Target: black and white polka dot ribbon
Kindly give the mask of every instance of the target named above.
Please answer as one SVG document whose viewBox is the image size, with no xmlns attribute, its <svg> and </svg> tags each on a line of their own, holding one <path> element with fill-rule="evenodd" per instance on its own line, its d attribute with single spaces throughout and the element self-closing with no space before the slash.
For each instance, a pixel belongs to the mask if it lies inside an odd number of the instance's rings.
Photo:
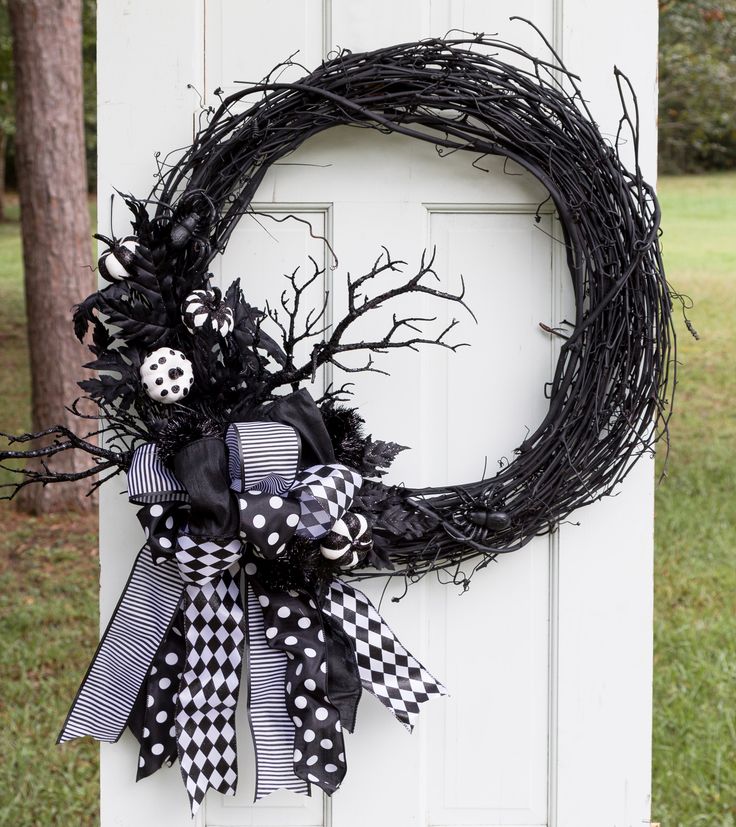
<svg viewBox="0 0 736 827">
<path fill-rule="evenodd" d="M 356 492 L 362 484 L 362 477 L 354 470 L 338 463 L 313 465 L 297 472 L 299 457 L 299 436 L 292 426 L 270 422 L 250 422 L 231 424 L 226 434 L 231 487 L 237 494 L 240 516 L 240 537 L 255 547 L 259 556 L 273 560 L 285 551 L 287 543 L 295 533 L 310 539 L 321 538 L 349 510 Z"/>
<path fill-rule="evenodd" d="M 313 596 L 303 590 L 284 590 L 265 585 L 258 573 L 258 564 L 250 561 L 245 570 L 262 610 L 266 641 L 269 647 L 285 656 L 285 707 L 292 726 L 281 729 L 282 746 L 278 751 L 282 755 L 288 742 L 293 762 L 293 774 L 304 781 L 315 784 L 328 794 L 332 794 L 339 786 L 345 774 L 346 768 L 340 711 L 331 701 L 329 693 L 326 638 L 322 615 Z M 255 737 L 259 774 L 270 771 L 269 767 L 263 766 L 257 737 Z M 251 697 L 251 716 L 259 712 Z"/>
<path fill-rule="evenodd" d="M 175 720 L 179 685 L 185 664 L 185 652 L 183 612 L 179 610 L 165 639 L 154 658 L 146 681 L 128 722 L 131 730 L 139 740 L 140 746 L 136 781 L 152 775 L 165 764 L 170 765 L 178 758 Z"/>
</svg>

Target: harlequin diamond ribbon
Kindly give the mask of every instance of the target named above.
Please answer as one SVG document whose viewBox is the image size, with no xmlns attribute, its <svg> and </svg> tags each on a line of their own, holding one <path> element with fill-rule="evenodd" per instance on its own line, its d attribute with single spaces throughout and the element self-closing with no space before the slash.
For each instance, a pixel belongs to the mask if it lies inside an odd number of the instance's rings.
<svg viewBox="0 0 736 827">
<path fill-rule="evenodd" d="M 312 782 L 329 794 L 338 788 L 346 769 L 342 731 L 353 728 L 361 686 L 377 696 L 410 729 L 422 702 L 446 691 L 401 645 L 364 594 L 335 579 L 323 597 L 274 585 L 274 562 L 294 532 L 310 539 L 324 535 L 349 508 L 362 479 L 355 471 L 335 463 L 317 464 L 298 472 L 299 444 L 290 426 L 271 423 L 238 423 L 228 432 L 229 458 L 223 442 L 209 437 L 187 447 L 177 457 L 174 474 L 162 465 L 153 445 L 136 450 L 129 475 L 130 499 L 143 505 L 138 516 L 148 536 L 59 737 L 61 741 L 87 734 L 114 742 L 128 723 L 141 744 L 138 778 L 148 775 L 178 755 L 194 814 L 209 788 L 234 794 L 237 778 L 234 715 L 238 697 L 244 640 L 247 636 L 249 679 L 248 708 L 257 757 L 256 799 L 280 788 L 309 793 Z M 247 585 L 247 616 L 243 604 L 241 578 Z"/>
<path fill-rule="evenodd" d="M 331 584 L 322 607 L 324 613 L 338 621 L 348 636 L 356 642 L 355 651 L 360 679 L 364 687 L 379 699 L 410 732 L 413 728 L 421 705 L 435 695 L 447 695 L 447 690 L 402 645 L 367 597 L 347 583 L 335 579 Z"/>
<path fill-rule="evenodd" d="M 243 609 L 238 575 L 239 565 L 237 561 L 233 567 L 223 569 L 219 575 L 197 580 L 186 586 L 185 630 L 187 660 L 180 684 L 176 718 L 177 745 L 181 771 L 195 813 L 209 788 L 228 795 L 235 794 L 237 781 L 235 714 L 239 690 L 244 634 Z"/>
</svg>

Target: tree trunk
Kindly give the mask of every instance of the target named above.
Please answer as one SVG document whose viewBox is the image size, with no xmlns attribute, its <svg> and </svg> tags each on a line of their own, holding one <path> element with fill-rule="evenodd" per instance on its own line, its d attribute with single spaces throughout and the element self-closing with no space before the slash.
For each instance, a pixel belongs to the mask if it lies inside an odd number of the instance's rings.
<svg viewBox="0 0 736 827">
<path fill-rule="evenodd" d="M 59 423 L 79 431 L 90 430 L 64 408 L 81 395 L 75 381 L 81 377 L 80 364 L 89 357 L 71 333 L 70 308 L 94 290 L 93 270 L 89 267 L 91 254 L 83 124 L 83 95 L 81 42 L 81 0 L 10 0 L 9 4 L 16 84 L 16 159 L 21 218 L 32 386 L 32 417 L 34 431 Z M 90 510 L 95 502 L 86 495 L 90 480 L 44 486 L 28 485 L 18 497 L 21 509 L 37 513 L 65 510 Z M 88 458 L 70 451 L 62 453 L 50 467 L 72 473 L 88 467 Z"/>
</svg>

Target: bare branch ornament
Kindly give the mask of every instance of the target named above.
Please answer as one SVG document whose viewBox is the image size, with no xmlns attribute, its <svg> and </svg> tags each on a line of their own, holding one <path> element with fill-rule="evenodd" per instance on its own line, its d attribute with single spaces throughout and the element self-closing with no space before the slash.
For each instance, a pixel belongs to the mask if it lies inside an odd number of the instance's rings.
<svg viewBox="0 0 736 827">
<path fill-rule="evenodd" d="M 89 343 L 99 377 L 79 383 L 98 406 L 106 444 L 103 449 L 61 428 L 13 438 L 34 448 L 0 451 L 0 462 L 53 457 L 62 451 L 83 450 L 94 459 L 87 475 L 124 471 L 148 539 L 65 723 L 60 740 L 86 735 L 114 741 L 128 725 L 140 741 L 139 778 L 178 758 L 194 813 L 210 787 L 232 795 L 237 781 L 234 722 L 244 647 L 249 651 L 251 724 L 258 757 L 257 799 L 280 787 L 307 794 L 313 784 L 330 794 L 346 774 L 341 729 L 352 730 L 361 687 L 374 694 L 410 729 L 423 701 L 446 690 L 398 641 L 368 599 L 339 574 L 402 576 L 409 581 L 445 569 L 453 582 L 467 587 L 466 560 L 474 570 L 556 528 L 570 513 L 607 495 L 667 431 L 674 388 L 675 350 L 671 292 L 665 277 L 659 247 L 659 204 L 639 167 L 636 98 L 625 76 L 615 71 L 633 167 L 602 137 L 583 100 L 578 81 L 554 53 L 542 60 L 509 43 L 478 35 L 407 43 L 363 53 L 341 52 L 294 83 L 277 80 L 279 66 L 263 81 L 222 99 L 178 161 L 160 165 L 157 183 L 146 199 L 124 196 L 132 215 L 132 233 L 123 239 L 105 237 L 99 272 L 109 283 L 74 309 L 74 332 Z M 378 354 L 428 346 L 457 350 L 455 319 L 439 330 L 434 319 L 393 314 L 387 328 L 368 341 L 352 335 L 356 322 L 406 295 L 421 295 L 467 312 L 464 283 L 456 294 L 438 289 L 432 252 L 425 252 L 415 274 L 384 249 L 364 274 L 348 278 L 346 315 L 329 324 L 326 300 L 308 308 L 307 292 L 324 274 L 315 260 L 287 275 L 287 288 L 261 311 L 248 304 L 237 280 L 223 293 L 211 283 L 210 267 L 251 205 L 265 173 L 311 136 L 341 124 L 410 136 L 435 145 L 439 153 L 469 151 L 476 166 L 485 154 L 503 155 L 537 178 L 556 207 L 575 296 L 575 319 L 546 331 L 564 339 L 549 393 L 549 412 L 494 477 L 433 488 L 387 485 L 381 479 L 403 446 L 366 435 L 363 418 L 345 399 L 346 385 L 314 401 L 304 386 L 327 364 L 349 371 L 381 371 Z M 72 477 L 43 468 L 25 471 L 11 493 L 28 484 L 62 482 Z M 284 714 L 277 722 L 259 704 L 262 697 L 277 698 Z M 366 357 L 359 368 L 343 363 L 352 352 Z M 395 279 L 388 288 L 374 291 L 378 275 Z"/>
</svg>

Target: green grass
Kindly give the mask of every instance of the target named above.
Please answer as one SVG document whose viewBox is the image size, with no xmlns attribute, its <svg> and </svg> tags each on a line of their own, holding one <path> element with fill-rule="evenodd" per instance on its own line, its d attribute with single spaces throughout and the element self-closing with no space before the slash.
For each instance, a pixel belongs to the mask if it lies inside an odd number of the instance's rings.
<svg viewBox="0 0 736 827">
<path fill-rule="evenodd" d="M 21 264 L 21 243 L 18 225 L 18 204 L 11 204 L 7 210 L 10 220 L 0 224 L 0 347 L 3 368 L 0 374 L 0 385 L 2 389 L 0 430 L 14 433 L 26 428 L 29 420 L 29 405 L 30 379 L 26 344 L 25 309 Z M 6 482 L 8 477 L 0 477 L 0 481 Z"/>
<path fill-rule="evenodd" d="M 702 338 L 696 343 L 679 325 L 680 372 L 667 481 L 658 489 L 656 502 L 654 787 L 653 818 L 665 827 L 734 827 L 736 820 L 736 503 L 734 492 L 736 453 L 736 408 L 733 401 L 736 336 L 736 174 L 664 179 L 660 182 L 664 232 L 663 243 L 669 279 L 677 289 L 692 296 L 696 304 L 690 315 Z"/>
<path fill-rule="evenodd" d="M 5 507 L 0 545 L 0 625 L 3 641 L 0 654 L 0 824 L 16 827 L 45 827 L 49 825 L 91 827 L 98 823 L 98 746 L 86 740 L 55 747 L 55 741 L 97 639 L 97 617 L 98 571 L 96 549 L 95 520 L 89 517 L 66 520 L 62 517 L 22 518 L 9 514 Z"/>
<path fill-rule="evenodd" d="M 679 323 L 681 368 L 667 481 L 657 490 L 653 819 L 666 827 L 736 827 L 736 559 L 736 500 L 734 493 L 736 450 L 736 411 L 731 396 L 736 348 L 736 175 L 663 179 L 659 186 L 664 214 L 664 248 L 670 282 L 697 302 L 690 315 L 702 338 L 695 343 Z M 97 824 L 97 748 L 90 742 L 52 745 L 97 637 L 97 563 L 94 519 L 24 518 L 0 503 L 0 581 L 0 635 L 0 824 L 24 827 Z M 0 337 L 4 369 L 0 374 L 0 423 L 10 431 L 28 425 L 28 381 L 18 227 L 13 223 L 0 225 Z"/>
<path fill-rule="evenodd" d="M 0 754 L 0 824 L 15 827 L 45 827 L 49 825 L 89 827 L 98 824 L 98 746 L 89 740 L 55 747 L 55 740 L 97 640 L 98 613 L 97 604 L 99 574 L 95 517 L 74 515 L 71 520 L 58 515 L 35 518 L 20 515 L 4 501 L 0 505 Z M 28 360 L 25 328 L 20 239 L 16 208 L 10 208 L 11 222 L 0 224 L 0 350 L 3 359 L 0 374 L 0 428 L 8 432 L 22 432 L 30 425 Z M 0 474 L 0 483 L 7 482 L 10 476 Z"/>
</svg>

